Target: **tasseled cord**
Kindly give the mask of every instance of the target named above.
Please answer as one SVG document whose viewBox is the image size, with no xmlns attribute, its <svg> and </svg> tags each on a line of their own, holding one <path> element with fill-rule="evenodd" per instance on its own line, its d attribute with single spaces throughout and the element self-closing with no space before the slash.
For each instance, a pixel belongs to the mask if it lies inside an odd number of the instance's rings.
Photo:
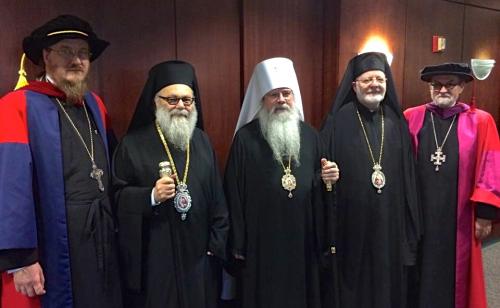
<svg viewBox="0 0 500 308">
<path fill-rule="evenodd" d="M 19 78 L 16 85 L 14 90 L 16 90 L 25 86 L 29 84 L 28 83 L 27 78 L 26 79 L 27 74 L 25 70 L 24 65 L 26 55 L 23 53 L 20 64 L 20 67 L 18 72 L 19 76 Z"/>
</svg>

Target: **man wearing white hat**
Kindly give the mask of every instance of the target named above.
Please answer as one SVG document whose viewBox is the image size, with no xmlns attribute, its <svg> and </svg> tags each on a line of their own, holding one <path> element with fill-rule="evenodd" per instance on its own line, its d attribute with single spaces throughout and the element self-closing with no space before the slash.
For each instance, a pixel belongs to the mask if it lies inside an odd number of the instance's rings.
<svg viewBox="0 0 500 308">
<path fill-rule="evenodd" d="M 302 101 L 296 75 L 291 60 L 284 58 L 271 58 L 256 65 L 243 102 L 225 174 L 225 190 L 228 202 L 231 226 L 229 248 L 234 265 L 232 269 L 238 278 L 240 289 L 239 297 L 243 308 L 279 307 L 320 307 L 320 257 L 324 251 L 329 251 L 329 244 L 324 235 L 325 225 L 323 221 L 325 213 L 322 197 L 323 186 L 319 177 L 321 153 L 319 137 L 316 131 L 304 122 Z M 335 167 L 335 180 L 339 172 Z"/>
</svg>

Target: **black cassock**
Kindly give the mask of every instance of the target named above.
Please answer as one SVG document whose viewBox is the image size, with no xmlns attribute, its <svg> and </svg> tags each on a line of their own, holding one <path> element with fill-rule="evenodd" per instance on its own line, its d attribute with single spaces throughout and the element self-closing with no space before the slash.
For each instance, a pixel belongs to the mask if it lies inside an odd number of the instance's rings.
<svg viewBox="0 0 500 308">
<path fill-rule="evenodd" d="M 156 206 L 151 207 L 151 191 L 159 177 L 158 162 L 168 161 L 168 156 L 153 124 L 126 135 L 114 155 L 113 175 L 119 227 L 119 239 L 122 270 L 125 282 L 126 303 L 127 307 L 138 307 L 207 308 L 216 307 L 219 286 L 220 262 L 225 256 L 225 247 L 228 228 L 227 210 L 214 152 L 206 134 L 196 128 L 190 143 L 190 156 L 187 186 L 192 199 L 192 205 L 185 220 L 181 220 L 181 216 L 173 207 L 173 199 Z M 172 155 L 181 180 L 186 164 L 186 153 L 169 144 Z M 207 251 L 213 252 L 214 256 L 208 256 Z"/>
<path fill-rule="evenodd" d="M 334 149 L 329 149 L 329 159 L 333 157 L 341 171 L 341 176 L 336 185 L 338 223 L 337 234 L 337 256 L 339 272 L 340 296 L 340 307 L 387 308 L 404 308 L 406 304 L 406 263 L 412 263 L 405 259 L 405 251 L 407 243 L 405 232 L 407 209 L 405 198 L 405 178 L 402 152 L 411 155 L 410 148 L 403 149 L 402 140 L 401 129 L 400 121 L 404 121 L 403 117 L 398 117 L 392 109 L 383 104 L 385 132 L 381 165 L 387 181 L 380 195 L 372 184 L 371 179 L 373 164 L 368 148 L 355 108 L 359 109 L 373 153 L 376 162 L 379 158 L 381 140 L 381 112 L 372 113 L 362 105 L 356 102 L 349 102 L 340 108 L 333 122 L 330 118 L 321 132 L 327 141 L 333 140 L 335 144 Z"/>
<path fill-rule="evenodd" d="M 322 226 L 322 207 L 319 175 L 321 152 L 317 133 L 308 125 L 301 123 L 301 136 L 300 167 L 293 163 L 291 168 L 297 182 L 296 189 L 292 191 L 293 197 L 288 197 L 289 192 L 283 189 L 281 180 L 284 173 L 282 165 L 274 159 L 272 150 L 262 135 L 258 119 L 239 129 L 234 139 L 226 169 L 224 181 L 231 221 L 229 248 L 232 254 L 244 255 L 246 259 L 240 263 L 237 272 L 242 308 L 311 308 L 320 307 L 319 282 L 319 260 Z M 284 158 L 283 164 L 288 167 L 288 159 Z"/>
</svg>

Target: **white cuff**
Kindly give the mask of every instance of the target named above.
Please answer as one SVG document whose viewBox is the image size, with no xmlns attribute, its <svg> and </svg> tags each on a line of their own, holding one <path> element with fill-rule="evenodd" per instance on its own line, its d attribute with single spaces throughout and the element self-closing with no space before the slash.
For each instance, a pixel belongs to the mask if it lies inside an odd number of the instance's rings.
<svg viewBox="0 0 500 308">
<path fill-rule="evenodd" d="M 151 206 L 155 206 L 160 204 L 162 202 L 156 202 L 154 196 L 155 187 L 154 189 L 153 187 L 151 194 Z"/>
</svg>

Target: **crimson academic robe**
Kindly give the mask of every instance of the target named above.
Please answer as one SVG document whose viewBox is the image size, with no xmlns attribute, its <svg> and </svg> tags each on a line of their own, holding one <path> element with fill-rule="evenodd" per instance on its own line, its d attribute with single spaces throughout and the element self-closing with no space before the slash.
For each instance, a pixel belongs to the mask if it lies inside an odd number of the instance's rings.
<svg viewBox="0 0 500 308">
<path fill-rule="evenodd" d="M 458 137 L 458 176 L 456 218 L 456 233 L 455 308 L 486 308 L 486 303 L 481 254 L 481 243 L 474 238 L 474 226 L 476 207 L 477 202 L 500 207 L 500 184 L 497 171 L 500 170 L 500 144 L 497 130 L 493 119 L 490 114 L 476 108 L 467 109 L 458 115 L 456 132 Z M 419 148 L 420 132 L 423 126 L 427 108 L 423 105 L 406 110 L 404 114 L 408 121 L 415 152 L 417 155 Z M 425 163 L 419 160 L 419 164 Z"/>
<path fill-rule="evenodd" d="M 29 300 L 13 289 L 12 276 L 3 273 L 2 302 L 3 307 L 65 307 L 121 307 L 120 289 L 116 256 L 113 252 L 114 227 L 106 186 L 104 194 L 98 191 L 96 182 L 88 176 L 91 168 L 90 160 L 78 138 L 56 104 L 54 97 L 62 99 L 60 90 L 45 82 L 33 82 L 28 87 L 7 94 L 0 102 L 0 220 L 0 271 L 28 265 L 38 261 L 44 271 L 46 295 Z M 86 93 L 85 100 L 93 128 L 95 159 L 99 167 L 107 171 L 107 147 L 106 110 L 100 98 L 92 93 Z M 80 199 L 73 194 L 81 191 L 90 192 L 92 199 Z M 74 120 L 75 125 L 88 126 L 85 116 L 83 121 Z M 82 138 L 90 138 L 87 132 Z M 65 154 L 76 154 L 69 157 Z M 83 112 L 82 106 L 78 112 Z"/>
</svg>

